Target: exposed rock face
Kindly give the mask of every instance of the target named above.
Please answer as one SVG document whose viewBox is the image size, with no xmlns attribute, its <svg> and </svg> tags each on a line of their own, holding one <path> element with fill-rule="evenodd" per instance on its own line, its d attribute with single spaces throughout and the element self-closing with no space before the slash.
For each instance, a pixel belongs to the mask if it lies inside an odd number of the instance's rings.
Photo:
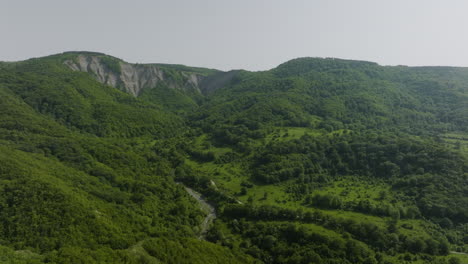
<svg viewBox="0 0 468 264">
<path fill-rule="evenodd" d="M 162 83 L 171 88 L 185 90 L 194 90 L 201 93 L 200 84 L 205 77 L 194 73 L 180 72 L 182 79 L 177 81 L 168 79 L 163 69 L 155 65 L 148 65 L 132 64 L 121 61 L 117 61 L 119 70 L 111 70 L 109 66 L 104 63 L 101 57 L 90 55 L 78 55 L 76 60 L 68 60 L 63 63 L 75 71 L 89 72 L 100 82 L 118 88 L 135 96 L 139 96 L 144 89 L 153 88 Z"/>
</svg>

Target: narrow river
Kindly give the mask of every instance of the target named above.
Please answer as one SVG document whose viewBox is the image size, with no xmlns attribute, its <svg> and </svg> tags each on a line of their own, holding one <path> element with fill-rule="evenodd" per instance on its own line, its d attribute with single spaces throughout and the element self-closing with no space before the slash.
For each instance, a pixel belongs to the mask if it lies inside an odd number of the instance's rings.
<svg viewBox="0 0 468 264">
<path fill-rule="evenodd" d="M 205 236 L 211 224 L 216 217 L 217 217 L 215 208 L 211 205 L 203 198 L 201 194 L 188 187 L 184 186 L 185 190 L 194 198 L 198 201 L 202 210 L 207 213 L 207 215 L 201 225 L 201 230 L 200 232 L 199 239 L 204 239 Z"/>
</svg>

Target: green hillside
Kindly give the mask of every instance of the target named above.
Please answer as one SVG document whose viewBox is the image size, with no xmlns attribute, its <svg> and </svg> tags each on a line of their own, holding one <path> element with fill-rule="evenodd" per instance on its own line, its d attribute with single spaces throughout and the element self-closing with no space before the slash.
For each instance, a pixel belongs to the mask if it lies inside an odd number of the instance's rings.
<svg viewBox="0 0 468 264">
<path fill-rule="evenodd" d="M 1 244 L 9 248 L 2 263 L 30 263 L 34 260 L 50 263 L 160 263 L 168 257 L 148 252 L 141 246 L 154 247 L 152 238 L 164 238 L 173 241 L 172 250 L 191 256 L 190 244 L 200 248 L 195 259 L 212 259 L 212 254 L 222 255 L 218 263 L 224 263 L 223 258 L 232 262 L 245 263 L 241 253 L 233 257 L 233 251 L 214 245 L 199 244 L 192 239 L 197 233 L 198 224 L 203 220 L 203 214 L 181 186 L 175 184 L 170 176 L 173 165 L 177 160 L 169 154 L 173 139 L 181 136 L 186 130 L 182 119 L 164 110 L 159 106 L 136 99 L 111 87 L 101 85 L 87 74 L 73 72 L 61 65 L 60 60 L 55 57 L 22 62 L 2 69 L 0 80 L 0 105 L 1 113 L 0 130 L 0 176 L 2 192 L 0 196 Z M 187 263 L 194 263 L 186 258 Z"/>
<path fill-rule="evenodd" d="M 385 67 L 369 62 L 313 58 L 296 59 L 264 72 L 233 71 L 229 72 L 175 65 L 153 64 L 139 67 L 157 67 L 164 78 L 156 87 L 148 87 L 136 96 L 125 93 L 122 87 L 102 84 L 97 76 L 68 68 L 65 61 L 74 61 L 81 55 L 96 57 L 107 71 L 119 75 L 123 61 L 100 53 L 70 52 L 21 62 L 0 63 L 0 261 L 6 263 L 455 263 L 466 255 L 449 252 L 468 252 L 468 153 L 466 145 L 468 134 L 468 69 L 444 67 Z M 199 191 L 216 209 L 218 216 L 205 235 L 201 234 L 205 214 L 180 183 Z"/>
<path fill-rule="evenodd" d="M 208 182 L 212 180 L 223 195 L 240 200 L 242 205 L 232 205 L 230 199 L 219 200 L 219 206 L 224 209 L 224 227 L 220 227 L 226 238 L 215 237 L 214 241 L 234 241 L 245 246 L 246 251 L 268 263 L 310 263 L 310 246 L 322 246 L 314 249 L 313 263 L 334 263 L 333 260 L 341 259 L 339 263 L 365 263 L 401 263 L 409 259 L 426 263 L 439 261 L 436 256 L 447 255 L 449 251 L 466 251 L 468 214 L 467 160 L 462 141 L 467 132 L 468 100 L 467 68 L 435 68 L 383 67 L 374 63 L 333 59 L 302 58 L 287 62 L 272 70 L 258 73 L 243 72 L 229 86 L 216 90 L 191 118 L 192 126 L 199 128 L 198 137 L 193 142 L 190 159 L 181 170 L 181 178 L 209 194 L 212 188 Z M 342 243 L 365 243 L 364 255 L 350 255 L 346 246 L 328 245 L 327 250 L 343 249 L 335 253 L 324 253 L 323 245 L 335 237 L 350 239 Z M 276 221 L 287 221 L 301 227 L 294 240 L 283 236 Z M 318 243 L 308 242 L 308 234 L 316 229 L 306 224 L 314 224 L 333 231 Z M 260 224 L 266 229 L 253 235 L 245 230 Z M 265 249 L 262 236 L 277 242 Z M 245 219 L 247 227 L 236 224 L 240 219 Z M 212 199 L 220 199 L 218 194 Z"/>
</svg>

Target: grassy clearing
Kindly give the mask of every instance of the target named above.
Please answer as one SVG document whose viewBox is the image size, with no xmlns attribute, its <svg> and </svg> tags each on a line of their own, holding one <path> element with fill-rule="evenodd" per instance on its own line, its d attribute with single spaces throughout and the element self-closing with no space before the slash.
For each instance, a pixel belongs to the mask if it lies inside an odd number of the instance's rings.
<svg viewBox="0 0 468 264">
<path fill-rule="evenodd" d="M 242 170 L 239 164 L 234 163 L 224 164 L 216 164 L 213 162 L 200 163 L 186 158 L 185 163 L 199 171 L 206 176 L 213 180 L 218 188 L 222 188 L 234 194 L 239 192 L 241 189 L 241 182 L 248 180 L 248 176 L 244 175 Z"/>
<path fill-rule="evenodd" d="M 271 205 L 291 209 L 301 209 L 305 212 L 309 212 L 319 211 L 324 214 L 339 218 L 350 219 L 360 222 L 371 222 L 384 229 L 387 227 L 390 217 L 380 217 L 352 211 L 319 209 L 311 206 L 304 205 L 302 200 L 297 201 L 293 199 L 290 194 L 286 192 L 286 186 L 294 181 L 292 180 L 277 184 L 263 185 L 256 185 L 254 184 L 250 187 L 244 187 L 242 183 L 249 182 L 249 177 L 245 172 L 240 164 L 236 163 L 222 164 L 216 164 L 212 162 L 200 163 L 190 160 L 186 160 L 187 164 L 201 171 L 210 177 L 215 183 L 217 187 L 226 191 L 232 195 L 236 196 L 238 200 L 244 203 L 252 203 L 255 205 Z M 345 202 L 355 202 L 368 200 L 377 206 L 387 203 L 396 206 L 403 205 L 391 191 L 389 185 L 379 181 L 371 181 L 354 176 L 348 176 L 337 180 L 322 188 L 314 191 L 311 195 L 318 193 L 322 194 L 329 193 L 337 195 Z M 398 222 L 398 226 L 401 233 L 410 236 L 426 233 L 429 228 L 423 220 L 403 219 Z M 243 189 L 247 192 L 241 195 Z"/>
<path fill-rule="evenodd" d="M 383 217 L 360 212 L 317 208 L 304 204 L 304 196 L 298 200 L 291 194 L 287 192 L 289 186 L 298 185 L 294 179 L 275 184 L 261 185 L 252 183 L 250 177 L 246 163 L 242 160 L 238 160 L 224 164 L 220 164 L 213 162 L 201 162 L 187 159 L 186 164 L 196 169 L 213 180 L 217 187 L 231 195 L 235 196 L 239 201 L 256 205 L 271 205 L 295 210 L 299 209 L 305 212 L 318 212 L 336 219 L 349 219 L 359 223 L 372 223 L 386 231 L 392 219 L 391 217 Z M 366 201 L 376 208 L 384 208 L 388 206 L 395 208 L 404 208 L 409 205 L 398 192 L 393 191 L 390 184 L 378 179 L 356 176 L 343 176 L 328 183 L 319 188 L 313 189 L 309 195 L 320 194 L 331 194 L 340 198 L 343 204 L 350 203 L 355 204 Z M 298 139 L 307 134 L 314 136 L 327 136 L 334 137 L 353 132 L 349 130 L 339 130 L 328 133 L 324 131 L 298 127 L 276 128 L 263 140 L 255 142 L 259 145 L 267 144 L 276 141 L 286 141 Z M 397 225 L 398 233 L 410 237 L 420 237 L 428 240 L 434 232 L 438 233 L 438 227 L 422 219 L 399 219 Z M 204 151 L 209 151 L 221 155 L 232 151 L 232 149 L 212 146 L 205 134 L 195 140 L 196 146 Z M 319 229 L 323 232 L 330 232 L 330 236 L 339 235 L 334 231 L 316 225 L 310 224 L 310 228 Z M 418 259 L 413 259 L 411 263 L 425 263 Z M 463 137 L 459 134 L 457 139 L 453 139 L 454 135 L 449 140 L 459 140 Z M 464 142 L 460 148 L 465 149 Z M 390 259 L 400 261 L 397 257 Z M 301 223 L 295 223 L 302 225 L 309 225 Z"/>
<path fill-rule="evenodd" d="M 196 147 L 205 151 L 213 152 L 214 153 L 217 155 L 221 155 L 232 151 L 232 149 L 228 147 L 218 147 L 214 146 L 209 142 L 207 133 L 200 136 L 196 138 L 195 138 L 194 142 L 193 142 Z"/>
<path fill-rule="evenodd" d="M 303 127 L 278 127 L 274 129 L 275 130 L 264 138 L 267 143 L 273 141 L 287 141 L 291 140 L 298 139 L 305 135 L 318 136 L 323 135 L 324 131 L 316 129 L 309 128 Z"/>
<path fill-rule="evenodd" d="M 392 202 L 396 202 L 395 198 L 391 192 L 389 185 L 383 182 L 374 180 L 365 179 L 361 179 L 355 176 L 349 176 L 347 177 L 343 177 L 338 180 L 334 181 L 330 186 L 324 188 L 321 192 L 334 194 L 340 197 L 344 202 L 348 201 L 352 201 L 369 200 L 383 202 L 383 201 Z"/>
<path fill-rule="evenodd" d="M 448 256 L 451 257 L 458 258 L 461 262 L 461 264 L 468 264 L 468 254 L 452 253 Z"/>
</svg>

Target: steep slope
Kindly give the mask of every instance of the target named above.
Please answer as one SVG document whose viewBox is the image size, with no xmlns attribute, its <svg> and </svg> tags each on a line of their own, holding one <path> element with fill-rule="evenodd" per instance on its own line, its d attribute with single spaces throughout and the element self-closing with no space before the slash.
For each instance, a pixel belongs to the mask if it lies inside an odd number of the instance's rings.
<svg viewBox="0 0 468 264">
<path fill-rule="evenodd" d="M 196 73 L 184 72 L 180 72 L 180 76 L 181 80 L 172 79 L 173 76 L 168 76 L 167 69 L 157 65 L 150 65 L 132 64 L 126 63 L 118 59 L 103 55 L 79 54 L 72 60 L 67 60 L 63 63 L 73 70 L 87 72 L 94 76 L 100 82 L 123 90 L 135 96 L 141 95 L 142 90 L 156 87 L 159 83 L 164 83 L 169 87 L 174 89 L 193 90 L 200 92 L 199 83 L 203 76 Z"/>
<path fill-rule="evenodd" d="M 174 131 L 174 127 L 180 126 L 181 120 L 158 107 L 135 99 L 111 87 L 101 85 L 95 81 L 87 74 L 76 74 L 51 58 L 25 61 L 3 70 L 1 74 L 2 85 L 18 96 L 31 107 L 41 114 L 48 115 L 60 123 L 74 129 L 102 136 L 109 136 L 118 134 L 126 136 L 133 136 L 145 134 L 159 134 L 163 137 L 164 131 Z"/>
<path fill-rule="evenodd" d="M 178 162 L 178 157 L 172 155 L 171 149 L 183 142 L 181 136 L 187 129 L 180 118 L 154 104 L 142 101 L 111 87 L 99 83 L 86 73 L 73 72 L 62 63 L 65 58 L 55 56 L 10 64 L 0 70 L 0 219 L 1 225 L 0 232 L 3 255 L 0 259 L 3 263 L 167 263 L 167 252 L 153 250 L 163 238 L 172 241 L 167 251 L 187 256 L 179 263 L 193 263 L 189 256 L 199 259 L 200 263 L 213 260 L 213 255 L 218 256 L 218 263 L 247 263 L 251 260 L 241 253 L 216 245 L 197 241 L 198 227 L 204 217 L 197 204 L 171 177 L 172 167 Z M 189 248 L 197 248 L 196 257 Z"/>
<path fill-rule="evenodd" d="M 110 56 L 98 53 L 80 52 L 70 52 L 64 54 L 69 57 L 62 62 L 71 69 L 75 71 L 80 71 L 88 73 L 101 83 L 117 88 L 136 97 L 140 96 L 145 98 L 149 101 L 155 102 L 165 107 L 175 111 L 188 110 L 194 109 L 202 98 L 205 92 L 221 87 L 232 74 L 224 74 L 216 70 L 189 67 L 181 65 L 157 64 L 131 64 Z M 64 56 L 58 56 L 63 59 Z"/>
</svg>

